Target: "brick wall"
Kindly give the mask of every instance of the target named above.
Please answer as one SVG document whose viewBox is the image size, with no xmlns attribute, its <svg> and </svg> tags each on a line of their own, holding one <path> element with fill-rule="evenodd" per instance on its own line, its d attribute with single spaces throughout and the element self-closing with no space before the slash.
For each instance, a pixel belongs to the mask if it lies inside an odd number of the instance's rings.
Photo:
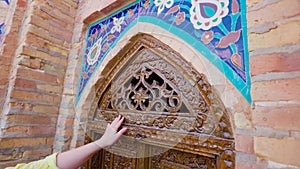
<svg viewBox="0 0 300 169">
<path fill-rule="evenodd" d="M 5 3 L 7 2 L 1 1 L 0 2 L 0 44 L 2 44 L 3 39 L 4 39 L 6 20 L 7 17 L 6 17 L 9 10 L 9 4 Z M 0 45 L 0 52 L 2 48 L 1 46 L 3 45 L 1 45 Z"/>
<path fill-rule="evenodd" d="M 262 0 L 248 0 L 247 4 L 248 34 L 250 58 L 250 68 L 252 80 L 252 93 L 253 103 L 251 128 L 245 128 L 238 131 L 238 137 L 242 138 L 237 142 L 240 152 L 237 158 L 237 168 L 296 168 L 300 167 L 299 157 L 300 153 L 298 149 L 300 145 L 300 56 L 300 0 L 274 0 L 270 1 Z"/>
<path fill-rule="evenodd" d="M 59 112 L 58 122 L 57 126 L 57 130 L 54 145 L 54 151 L 62 151 L 79 146 L 84 144 L 85 137 L 84 137 L 86 129 L 85 126 L 88 107 L 84 111 L 78 110 L 79 109 L 74 110 L 75 100 L 77 92 L 78 83 L 79 75 L 81 67 L 83 50 L 85 46 L 85 38 L 86 30 L 87 26 L 101 17 L 105 17 L 105 13 L 97 13 L 97 11 L 104 9 L 111 4 L 115 4 L 116 9 L 125 1 L 110 1 L 112 0 L 96 1 L 83 0 L 78 3 L 78 8 L 75 20 L 73 41 L 72 42 L 73 46 L 70 52 L 70 57 L 66 72 L 64 88 L 62 96 L 62 100 Z M 93 17 L 88 17 L 93 13 L 97 15 Z M 86 21 L 86 18 L 92 18 L 88 21 Z M 128 1 L 125 2 L 129 4 L 132 0 Z M 112 12 L 111 10 L 106 12 Z M 86 105 L 90 105 L 87 102 Z M 92 99 L 88 99 L 91 101 Z"/>
<path fill-rule="evenodd" d="M 76 95 L 78 78 L 85 39 L 86 25 L 106 14 L 95 12 L 110 4 L 119 5 L 113 1 L 93 1 L 81 0 L 78 5 L 78 0 L 49 0 L 45 1 L 39 0 L 32 2 L 21 0 L 16 0 L 12 5 L 11 22 L 0 56 L 0 104 L 1 121 L 0 142 L 0 168 L 22 162 L 27 162 L 41 158 L 55 151 L 66 150 L 83 144 L 85 131 L 84 124 L 86 120 L 86 106 L 80 110 L 74 110 L 74 100 Z M 300 168 L 298 147 L 300 146 L 300 89 L 300 63 L 299 59 L 300 49 L 300 4 L 299 0 L 247 0 L 248 37 L 250 56 L 250 67 L 252 79 L 252 95 L 253 101 L 252 110 L 249 110 L 250 105 L 241 100 L 241 95 L 234 95 L 234 87 L 224 94 L 226 106 L 230 112 L 231 121 L 233 125 L 236 145 L 236 168 L 246 169 L 273 168 Z"/>
<path fill-rule="evenodd" d="M 65 73 L 68 62 L 70 50 L 72 46 L 72 40 L 74 25 L 75 14 L 77 9 L 78 0 L 62 0 L 64 1 L 53 0 L 41 1 L 43 0 L 34 1 L 18 0 L 15 5 L 15 11 L 11 14 L 13 18 L 11 28 L 4 42 L 4 46 L 0 64 L 2 92 L 0 92 L 2 101 L 5 100 L 2 110 L 0 156 L 0 168 L 22 162 L 26 162 L 39 159 L 51 154 L 56 130 L 56 126 L 62 95 L 64 83 Z"/>
<path fill-rule="evenodd" d="M 7 13 L 8 9 L 9 10 L 8 6 L 5 2 L 1 2 L 0 5 L 0 21 L 1 23 L 5 22 Z"/>
<path fill-rule="evenodd" d="M 246 169 L 249 168 L 257 169 L 262 168 L 295 168 L 299 167 L 299 163 L 295 158 L 299 156 L 299 152 L 295 147 L 299 146 L 299 123 L 299 74 L 299 52 L 300 48 L 299 43 L 299 15 L 300 9 L 298 0 L 274 0 L 270 1 L 264 0 L 247 0 L 248 36 L 250 57 L 250 67 L 253 85 L 252 88 L 253 106 L 246 103 L 239 95 L 231 96 L 233 92 L 225 94 L 225 105 L 231 112 L 232 121 L 234 128 L 236 147 L 236 168 Z M 81 60 L 82 49 L 84 45 L 86 26 L 83 22 L 88 24 L 106 15 L 101 11 L 97 11 L 110 4 L 108 1 L 101 3 L 94 1 L 81 1 L 79 5 L 74 31 L 73 46 L 71 53 L 73 59 L 70 61 L 67 69 L 63 99 L 60 110 L 58 129 L 55 145 L 55 151 L 65 150 L 83 144 L 84 139 L 86 116 L 89 106 L 74 111 L 73 106 L 75 97 L 78 77 L 74 76 L 79 73 Z M 87 97 L 85 105 L 92 105 L 86 102 L 92 100 Z M 252 106 L 252 110 L 248 109 Z"/>
</svg>

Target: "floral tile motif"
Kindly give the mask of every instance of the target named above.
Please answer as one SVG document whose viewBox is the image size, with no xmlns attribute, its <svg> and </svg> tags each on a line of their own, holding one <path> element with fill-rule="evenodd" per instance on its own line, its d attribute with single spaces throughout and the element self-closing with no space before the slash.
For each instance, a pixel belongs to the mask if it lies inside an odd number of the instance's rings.
<svg viewBox="0 0 300 169">
<path fill-rule="evenodd" d="M 2 19 L 0 22 L 0 44 L 3 40 L 5 31 L 5 23 L 2 22 Z M 7 5 L 7 7 L 10 3 L 10 0 L 1 0 L 0 3 L 6 3 Z"/>
<path fill-rule="evenodd" d="M 0 43 L 1 43 L 4 37 L 5 28 L 5 24 L 4 23 L 0 23 Z"/>
<path fill-rule="evenodd" d="M 138 22 L 147 22 L 161 27 L 165 29 L 184 40 L 205 56 L 210 61 L 229 79 L 249 102 L 251 102 L 250 91 L 250 80 L 248 66 L 247 32 L 245 11 L 246 6 L 244 1 L 240 0 L 139 0 L 113 14 L 90 25 L 86 37 L 86 45 L 83 57 L 83 63 L 79 82 L 77 99 L 77 103 L 86 85 L 101 62 L 122 36 L 134 25 Z"/>
<path fill-rule="evenodd" d="M 8 6 L 10 4 L 10 0 L 1 0 L 1 1 L 6 3 Z"/>
</svg>

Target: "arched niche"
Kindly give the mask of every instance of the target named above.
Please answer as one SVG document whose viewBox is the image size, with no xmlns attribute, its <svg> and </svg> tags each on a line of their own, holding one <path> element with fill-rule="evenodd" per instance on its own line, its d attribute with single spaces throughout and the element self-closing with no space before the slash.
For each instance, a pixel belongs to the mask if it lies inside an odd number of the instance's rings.
<svg viewBox="0 0 300 169">
<path fill-rule="evenodd" d="M 140 33 L 131 38 L 128 42 L 106 65 L 101 72 L 101 76 L 93 87 L 95 94 L 91 101 L 90 106 L 86 105 L 89 110 L 86 125 L 86 133 L 93 140 L 98 139 L 104 131 L 106 124 L 120 113 L 126 118 L 125 124 L 128 128 L 126 135 L 120 142 L 110 149 L 102 151 L 95 156 L 88 164 L 90 168 L 97 167 L 104 168 L 118 166 L 126 168 L 138 168 L 142 167 L 155 168 L 165 167 L 188 168 L 198 167 L 219 168 L 234 168 L 235 157 L 234 152 L 234 142 L 232 129 L 227 111 L 218 95 L 216 90 L 210 85 L 205 75 L 200 73 L 178 53 L 162 42 L 150 35 Z"/>
</svg>

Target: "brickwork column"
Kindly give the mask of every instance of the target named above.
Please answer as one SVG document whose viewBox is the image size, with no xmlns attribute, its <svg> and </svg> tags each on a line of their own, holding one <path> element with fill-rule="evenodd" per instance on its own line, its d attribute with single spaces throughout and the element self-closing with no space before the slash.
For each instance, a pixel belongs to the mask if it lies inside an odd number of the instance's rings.
<svg viewBox="0 0 300 169">
<path fill-rule="evenodd" d="M 236 143 L 245 148 L 237 159 L 237 168 L 300 168 L 300 164 L 299 160 L 300 152 L 298 148 L 300 145 L 300 59 L 300 18 L 300 0 L 280 0 L 270 1 L 260 0 L 252 1 L 248 0 L 247 3 L 248 34 L 250 58 L 250 67 L 252 82 L 252 96 L 253 100 L 252 119 L 253 128 L 239 132 L 245 133 L 241 136 L 245 142 Z"/>
<path fill-rule="evenodd" d="M 62 98 L 65 74 L 71 48 L 74 25 L 74 21 L 78 3 L 77 0 L 64 0 L 34 1 L 18 0 L 16 4 L 16 9 L 13 14 L 13 19 L 11 29 L 6 38 L 3 53 L 7 58 L 7 64 L 0 64 L 2 72 L 5 65 L 12 65 L 6 68 L 6 81 L 1 80 L 1 84 L 6 86 L 3 99 L 5 99 L 2 113 L 1 122 L 0 159 L 0 168 L 17 164 L 15 163 L 27 162 L 39 159 L 45 157 L 53 152 L 52 148 L 55 136 L 57 120 Z"/>
<path fill-rule="evenodd" d="M 81 0 L 78 5 L 78 8 L 75 20 L 74 31 L 74 35 L 72 41 L 72 48 L 70 51 L 70 56 L 68 62 L 68 66 L 66 70 L 65 80 L 61 104 L 59 114 L 57 128 L 54 145 L 54 151 L 62 151 L 77 147 L 84 144 L 87 118 L 87 115 L 89 108 L 88 106 L 80 110 L 75 108 L 75 101 L 78 87 L 78 83 L 82 61 L 82 57 L 84 50 L 86 40 L 85 38 L 87 26 L 93 22 L 100 17 L 104 17 L 105 13 L 100 12 L 94 17 L 89 16 L 97 11 L 101 11 L 114 2 L 116 4 L 124 2 L 124 1 L 109 0 L 97 1 Z M 86 18 L 90 18 L 90 20 L 86 22 Z M 86 105 L 90 105 L 87 102 Z M 118 5 L 116 5 L 117 10 Z"/>
</svg>

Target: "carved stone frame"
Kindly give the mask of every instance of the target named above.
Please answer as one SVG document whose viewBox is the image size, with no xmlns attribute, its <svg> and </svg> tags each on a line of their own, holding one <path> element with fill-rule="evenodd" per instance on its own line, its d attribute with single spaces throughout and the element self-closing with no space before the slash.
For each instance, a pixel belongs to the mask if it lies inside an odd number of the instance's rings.
<svg viewBox="0 0 300 169">
<path fill-rule="evenodd" d="M 204 126 L 198 124 L 195 131 L 192 132 L 196 134 L 187 135 L 185 139 L 190 141 L 184 141 L 176 145 L 175 149 L 183 151 L 192 151 L 200 154 L 215 155 L 217 159 L 217 164 L 218 168 L 234 168 L 235 162 L 234 143 L 231 126 L 224 105 L 207 81 L 204 75 L 199 73 L 186 62 L 181 55 L 163 43 L 151 36 L 146 34 L 138 34 L 129 40 L 129 43 L 114 57 L 109 62 L 102 72 L 101 74 L 103 78 L 96 83 L 96 95 L 94 103 L 99 103 L 103 95 L 109 87 L 113 79 L 126 63 L 130 61 L 131 57 L 135 54 L 145 49 L 149 49 L 161 56 L 168 57 L 168 60 L 178 67 L 181 71 L 185 71 L 189 73 L 190 80 L 194 83 L 195 88 L 197 88 L 206 104 L 210 109 L 204 112 L 212 114 L 219 112 L 221 112 L 221 116 L 218 116 L 219 122 L 213 133 L 204 132 L 207 130 L 200 128 Z M 96 117 L 98 104 L 94 104 L 90 111 L 88 118 L 87 130 L 92 139 L 96 139 L 97 133 L 102 133 L 105 128 L 105 124 L 98 122 Z M 199 135 L 204 136 L 209 134 L 206 140 L 200 143 L 197 143 Z M 111 113 L 111 116 L 106 116 L 106 120 L 110 121 L 119 112 Z M 136 131 L 132 130 L 131 132 L 128 132 L 127 136 L 135 137 Z M 196 121 L 203 120 L 203 116 L 196 116 Z M 194 144 L 198 146 L 195 150 Z"/>
</svg>

